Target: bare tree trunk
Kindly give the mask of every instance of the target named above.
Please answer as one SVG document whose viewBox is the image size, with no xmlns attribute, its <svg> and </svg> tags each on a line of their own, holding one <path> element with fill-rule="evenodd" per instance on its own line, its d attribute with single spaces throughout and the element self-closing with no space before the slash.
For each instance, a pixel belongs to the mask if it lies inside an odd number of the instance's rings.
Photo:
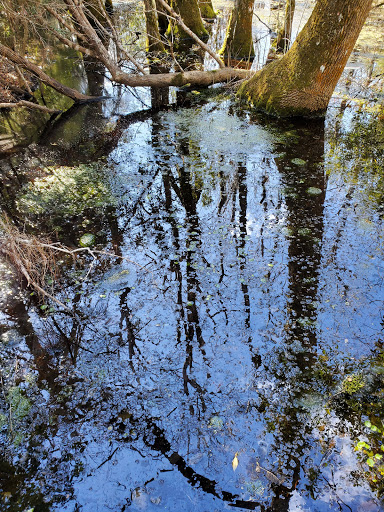
<svg viewBox="0 0 384 512">
<path fill-rule="evenodd" d="M 289 51 L 279 60 L 269 64 L 240 87 L 238 94 L 256 108 L 261 109 L 278 116 L 324 116 L 330 99 L 369 12 L 373 0 L 318 0 L 310 18 L 300 33 Z"/>
<path fill-rule="evenodd" d="M 224 43 L 222 48 L 219 53 L 224 56 L 225 62 L 230 64 L 232 60 L 253 60 L 255 55 L 252 36 L 252 24 L 254 0 L 235 0 L 235 4 L 230 19 Z"/>
<path fill-rule="evenodd" d="M 295 10 L 295 0 L 286 0 L 286 3 L 283 27 L 279 31 L 276 40 L 276 46 L 277 52 L 281 52 L 286 53 L 288 50 L 291 42 L 292 32 L 293 19 Z"/>
</svg>

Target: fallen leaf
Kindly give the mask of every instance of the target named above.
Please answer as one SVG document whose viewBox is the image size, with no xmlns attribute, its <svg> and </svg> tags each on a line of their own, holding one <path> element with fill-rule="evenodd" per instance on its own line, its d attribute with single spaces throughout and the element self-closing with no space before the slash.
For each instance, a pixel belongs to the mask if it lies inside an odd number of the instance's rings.
<svg viewBox="0 0 384 512">
<path fill-rule="evenodd" d="M 237 469 L 239 462 L 237 457 L 238 453 L 237 451 L 232 461 L 232 465 L 234 472 Z"/>
</svg>

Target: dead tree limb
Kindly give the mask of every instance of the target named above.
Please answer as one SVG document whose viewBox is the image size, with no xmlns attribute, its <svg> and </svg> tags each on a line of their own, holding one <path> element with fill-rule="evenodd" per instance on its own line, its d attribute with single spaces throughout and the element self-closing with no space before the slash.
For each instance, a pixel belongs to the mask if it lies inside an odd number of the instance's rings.
<svg viewBox="0 0 384 512">
<path fill-rule="evenodd" d="M 204 86 L 209 86 L 217 83 L 228 82 L 234 80 L 239 80 L 249 78 L 254 73 L 249 70 L 225 67 L 224 68 L 208 71 L 188 71 L 176 73 L 170 73 L 149 75 L 139 76 L 126 73 L 120 71 L 112 77 L 114 81 L 123 85 L 134 87 L 146 86 L 153 87 L 171 87 L 169 86 L 180 87 L 185 85 Z"/>
<path fill-rule="evenodd" d="M 35 103 L 24 100 L 19 100 L 21 101 L 11 103 L 7 103 L 7 102 L 0 103 L 0 109 L 11 108 L 25 107 L 31 109 L 36 109 L 49 114 L 58 114 L 62 112 L 61 110 L 51 109 L 45 106 Z"/>
<path fill-rule="evenodd" d="M 41 82 L 51 87 L 60 93 L 70 98 L 76 102 L 85 102 L 94 99 L 93 97 L 86 95 L 66 86 L 52 77 L 49 76 L 36 65 L 32 63 L 8 47 L 0 43 L 0 55 L 17 65 L 27 70 L 39 78 Z"/>
</svg>

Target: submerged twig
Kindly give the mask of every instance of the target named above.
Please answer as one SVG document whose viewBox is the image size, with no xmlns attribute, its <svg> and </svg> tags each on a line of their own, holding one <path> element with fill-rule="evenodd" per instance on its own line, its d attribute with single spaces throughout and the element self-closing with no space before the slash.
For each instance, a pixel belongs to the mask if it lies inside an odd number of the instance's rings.
<svg viewBox="0 0 384 512">
<path fill-rule="evenodd" d="M 52 243 L 48 240 L 44 238 L 40 239 L 35 236 L 22 233 L 6 219 L 0 221 L 0 253 L 3 253 L 15 268 L 26 280 L 28 286 L 36 290 L 40 296 L 46 297 L 57 304 L 77 320 L 80 321 L 80 317 L 45 287 L 47 274 L 50 278 L 57 278 L 59 273 L 57 262 L 58 254 L 64 254 L 70 256 L 74 261 L 79 254 L 85 253 L 93 258 L 86 276 L 87 278 L 99 256 L 104 256 L 127 261 L 135 265 L 146 272 L 151 272 L 136 262 L 126 257 L 102 250 L 96 250 L 89 247 L 83 247 L 71 249 L 59 243 Z"/>
<path fill-rule="evenodd" d="M 273 483 L 280 485 L 284 482 L 284 477 L 280 478 L 278 477 L 273 473 L 269 470 L 261 466 L 260 465 L 257 461 L 256 464 L 256 472 L 260 472 L 260 470 L 264 471 L 268 480 Z"/>
</svg>

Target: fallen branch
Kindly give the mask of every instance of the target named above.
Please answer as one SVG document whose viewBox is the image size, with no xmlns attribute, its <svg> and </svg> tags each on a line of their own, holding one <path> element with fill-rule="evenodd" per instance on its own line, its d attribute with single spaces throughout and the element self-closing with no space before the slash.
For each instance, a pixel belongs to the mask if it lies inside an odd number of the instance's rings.
<svg viewBox="0 0 384 512">
<path fill-rule="evenodd" d="M 140 87 L 144 86 L 155 87 L 168 87 L 172 86 L 179 87 L 186 85 L 207 86 L 218 83 L 249 78 L 254 73 L 249 70 L 237 68 L 224 67 L 220 69 L 207 71 L 187 71 L 183 72 L 158 74 L 139 76 L 126 73 L 120 71 L 113 75 L 112 77 L 115 82 L 132 87 Z"/>
<path fill-rule="evenodd" d="M 1 55 L 10 61 L 27 70 L 39 78 L 40 81 L 56 90 L 60 93 L 70 98 L 76 102 L 84 102 L 95 99 L 93 97 L 85 95 L 71 88 L 66 86 L 60 82 L 48 75 L 38 66 L 32 63 L 8 47 L 0 43 L 0 55 Z"/>
<path fill-rule="evenodd" d="M 9 108 L 25 107 L 28 108 L 32 109 L 36 109 L 49 114 L 58 114 L 62 112 L 61 110 L 51 109 L 45 106 L 35 103 L 24 100 L 19 100 L 21 101 L 10 103 L 0 103 L 0 109 Z"/>
</svg>

